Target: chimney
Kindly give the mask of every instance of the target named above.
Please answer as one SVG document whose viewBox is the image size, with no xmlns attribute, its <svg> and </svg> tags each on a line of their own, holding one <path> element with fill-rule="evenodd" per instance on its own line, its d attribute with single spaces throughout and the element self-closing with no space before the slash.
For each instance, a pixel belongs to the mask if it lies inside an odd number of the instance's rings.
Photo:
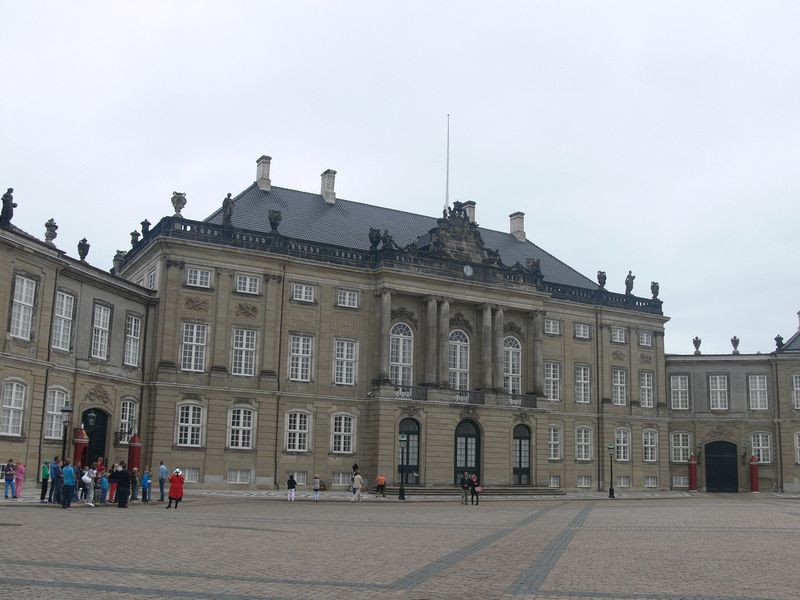
<svg viewBox="0 0 800 600">
<path fill-rule="evenodd" d="M 510 232 L 517 240 L 522 242 L 526 241 L 526 237 L 524 229 L 524 212 L 517 212 L 513 213 L 509 216 L 510 220 Z"/>
<path fill-rule="evenodd" d="M 464 209 L 466 212 L 469 219 L 470 223 L 475 223 L 475 209 L 476 203 L 473 201 L 465 201 L 463 204 Z"/>
<path fill-rule="evenodd" d="M 271 157 L 264 155 L 257 160 L 257 177 L 256 182 L 259 189 L 266 192 L 270 192 L 271 188 L 270 171 Z"/>
<path fill-rule="evenodd" d="M 328 169 L 321 174 L 321 194 L 327 204 L 335 204 L 336 198 L 334 188 L 336 170 Z"/>
<path fill-rule="evenodd" d="M 799 310 L 797 314 L 798 318 L 798 332 L 800 332 L 800 312 Z"/>
</svg>

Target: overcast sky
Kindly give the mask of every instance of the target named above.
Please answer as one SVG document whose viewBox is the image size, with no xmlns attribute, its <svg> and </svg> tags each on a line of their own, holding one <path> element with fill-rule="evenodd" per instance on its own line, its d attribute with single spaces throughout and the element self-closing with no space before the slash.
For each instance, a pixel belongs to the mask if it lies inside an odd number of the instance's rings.
<svg viewBox="0 0 800 600">
<path fill-rule="evenodd" d="M 800 188 L 800 2 L 564 2 L 446 3 L 449 9 L 426 2 L 20 2 L 0 1 L 0 187 L 15 187 L 15 225 L 43 239 L 45 221 L 53 216 L 59 225 L 57 245 L 75 257 L 78 239 L 89 238 L 91 264 L 108 269 L 115 250 L 130 248 L 130 234 L 145 217 L 154 223 L 172 213 L 171 191 L 187 192 L 186 218 L 203 219 L 218 207 L 227 192 L 238 193 L 255 179 L 256 158 L 272 155 L 272 185 L 319 192 L 321 171 L 336 168 L 338 197 L 438 216 L 444 203 L 446 113 L 451 113 L 451 200 L 473 200 L 481 226 L 507 231 L 509 213 L 524 211 L 527 238 L 594 280 L 598 268 L 607 271 L 609 290 L 622 292 L 628 269 L 636 275 L 635 294 L 649 296 L 650 281 L 659 281 L 667 324 L 666 351 L 690 354 L 694 335 L 702 337 L 704 353 L 730 353 L 730 337 L 738 334 L 742 352 L 771 352 L 778 332 L 787 338 L 797 329 L 800 298 L 798 215 Z"/>
</svg>

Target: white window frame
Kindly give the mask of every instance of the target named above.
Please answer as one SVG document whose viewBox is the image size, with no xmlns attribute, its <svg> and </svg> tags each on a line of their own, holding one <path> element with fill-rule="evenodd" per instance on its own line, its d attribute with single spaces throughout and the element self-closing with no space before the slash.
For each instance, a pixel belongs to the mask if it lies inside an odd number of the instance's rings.
<svg viewBox="0 0 800 600">
<path fill-rule="evenodd" d="M 331 422 L 330 447 L 333 454 L 354 454 L 356 447 L 356 417 L 348 413 L 338 413 L 331 416 Z"/>
<path fill-rule="evenodd" d="M 119 431 L 118 436 L 119 444 L 123 445 L 127 445 L 131 437 L 136 426 L 137 418 L 137 404 L 135 400 L 130 398 L 126 398 L 121 401 L 120 406 Z"/>
<path fill-rule="evenodd" d="M 639 371 L 640 389 L 640 406 L 644 408 L 650 408 L 654 407 L 655 401 L 654 374 L 652 371 Z"/>
<path fill-rule="evenodd" d="M 390 380 L 392 384 L 402 386 L 413 386 L 414 335 L 412 328 L 406 322 L 398 322 L 393 325 L 390 331 Z"/>
<path fill-rule="evenodd" d="M 561 401 L 560 392 L 560 379 L 561 367 L 560 363 L 553 361 L 544 361 L 545 381 L 545 396 L 548 401 Z"/>
<path fill-rule="evenodd" d="M 592 429 L 587 426 L 578 426 L 575 431 L 575 461 L 591 461 L 593 456 L 592 437 Z"/>
<path fill-rule="evenodd" d="M 343 385 L 354 386 L 357 380 L 359 345 L 358 341 L 350 339 L 338 338 L 334 338 L 334 383 L 337 385 Z"/>
<path fill-rule="evenodd" d="M 249 405 L 233 405 L 228 412 L 227 435 L 228 448 L 238 450 L 249 450 L 253 449 L 253 441 L 255 437 L 255 431 L 256 413 L 253 407 Z"/>
<path fill-rule="evenodd" d="M 286 452 L 299 453 L 308 452 L 312 433 L 312 415 L 308 411 L 300 410 L 291 410 L 286 412 L 285 423 L 285 430 L 284 447 Z"/>
<path fill-rule="evenodd" d="M 793 407 L 796 409 L 800 409 L 800 374 L 794 374 L 792 377 L 792 389 Z"/>
<path fill-rule="evenodd" d="M 647 489 L 651 489 L 658 488 L 658 475 L 645 475 L 644 480 L 644 487 Z"/>
<path fill-rule="evenodd" d="M 561 460 L 561 451 L 562 441 L 561 428 L 556 425 L 548 425 L 548 460 Z"/>
<path fill-rule="evenodd" d="M 626 428 L 616 428 L 614 436 L 615 438 L 615 462 L 631 462 L 631 431 Z"/>
<path fill-rule="evenodd" d="M 469 390 L 470 340 L 468 334 L 462 330 L 457 329 L 450 332 L 448 343 L 448 376 L 449 388 L 457 390 Z"/>
<path fill-rule="evenodd" d="M 639 345 L 643 347 L 653 347 L 653 333 L 650 331 L 639 331 Z"/>
<path fill-rule="evenodd" d="M 337 306 L 342 307 L 355 309 L 359 308 L 359 296 L 358 291 L 347 289 L 337 289 Z"/>
<path fill-rule="evenodd" d="M 689 410 L 689 376 L 684 374 L 679 375 L 670 375 L 670 390 L 671 410 Z"/>
<path fill-rule="evenodd" d="M 95 359 L 104 360 L 108 360 L 109 356 L 109 343 L 111 331 L 112 308 L 103 304 L 94 303 L 93 308 L 92 330 L 91 351 L 90 356 Z"/>
<path fill-rule="evenodd" d="M 559 475 L 550 475 L 548 481 L 548 487 L 551 488 L 560 488 L 561 486 L 561 476 Z"/>
<path fill-rule="evenodd" d="M 521 371 L 522 347 L 520 342 L 515 336 L 506 336 L 503 341 L 503 358 L 504 380 L 504 389 L 505 393 L 514 395 L 521 394 Z"/>
<path fill-rule="evenodd" d="M 672 477 L 672 488 L 689 488 L 689 480 L 688 476 L 676 476 L 678 475 Z"/>
<path fill-rule="evenodd" d="M 237 274 L 236 279 L 236 292 L 239 293 L 253 295 L 258 295 L 260 292 L 261 277 L 257 275 L 245 274 Z"/>
<path fill-rule="evenodd" d="M 748 386 L 749 404 L 750 410 L 768 410 L 768 388 L 767 375 L 763 374 L 753 374 L 748 376 Z"/>
<path fill-rule="evenodd" d="M 54 349 L 66 351 L 70 351 L 71 347 L 71 341 L 72 327 L 74 316 L 75 296 L 65 291 L 58 290 L 56 296 L 56 301 L 53 314 L 53 328 L 51 344 Z"/>
<path fill-rule="evenodd" d="M 291 334 L 289 337 L 289 380 L 297 382 L 311 382 L 311 378 L 313 355 L 313 344 L 314 340 L 313 336 L 302 334 Z"/>
<path fill-rule="evenodd" d="M 771 434 L 768 432 L 752 432 L 750 436 L 751 444 L 751 456 L 755 456 L 759 464 L 772 464 L 771 439 Z"/>
<path fill-rule="evenodd" d="M 630 475 L 619 475 L 617 478 L 616 488 L 631 488 L 631 479 Z"/>
<path fill-rule="evenodd" d="M 590 325 L 583 323 L 574 323 L 574 336 L 576 339 L 589 340 L 591 335 Z"/>
<path fill-rule="evenodd" d="M 200 475 L 200 469 L 197 467 L 185 467 L 183 469 L 184 479 L 185 483 L 199 483 Z"/>
<path fill-rule="evenodd" d="M 44 439 L 62 440 L 64 432 L 63 420 L 64 414 L 60 411 L 70 400 L 69 392 L 63 388 L 56 386 L 48 388 L 45 409 Z"/>
<path fill-rule="evenodd" d="M 800 464 L 800 432 L 795 432 L 794 436 L 795 458 L 795 465 Z"/>
<path fill-rule="evenodd" d="M 672 463 L 687 463 L 691 455 L 691 435 L 687 432 L 672 432 L 670 435 L 670 458 Z"/>
<path fill-rule="evenodd" d="M 189 372 L 205 372 L 205 364 L 206 348 L 208 343 L 209 325 L 204 323 L 192 322 L 184 322 L 182 329 L 181 358 L 181 370 Z"/>
<path fill-rule="evenodd" d="M 729 387 L 728 376 L 723 374 L 708 375 L 709 405 L 710 410 L 728 410 L 729 406 Z"/>
<path fill-rule="evenodd" d="M 346 472 L 333 472 L 331 475 L 331 486 L 351 486 L 351 481 L 352 473 L 348 471 Z"/>
<path fill-rule="evenodd" d="M 186 285 L 190 287 L 203 288 L 211 288 L 212 278 L 212 273 L 210 269 L 205 269 L 198 267 L 187 267 Z"/>
<path fill-rule="evenodd" d="M 204 443 L 205 423 L 205 406 L 194 402 L 182 402 L 176 406 L 176 431 L 175 442 L 176 446 L 187 447 L 203 447 Z"/>
<path fill-rule="evenodd" d="M 227 483 L 233 485 L 249 485 L 251 480 L 251 469 L 228 469 Z"/>
<path fill-rule="evenodd" d="M 576 489 L 591 489 L 592 485 L 592 475 L 578 475 L 576 479 Z"/>
<path fill-rule="evenodd" d="M 125 334 L 123 358 L 123 364 L 134 367 L 139 367 L 141 342 L 142 322 L 142 317 L 135 315 L 129 313 L 126 317 Z"/>
<path fill-rule="evenodd" d="M 251 377 L 255 375 L 256 369 L 256 358 L 258 339 L 258 331 L 254 329 L 242 327 L 234 327 L 232 332 L 231 345 L 231 375 L 246 376 Z"/>
<path fill-rule="evenodd" d="M 559 320 L 555 319 L 545 318 L 544 321 L 544 333 L 550 335 L 561 335 L 561 324 Z"/>
<path fill-rule="evenodd" d="M 614 367 L 612 370 L 612 404 L 616 406 L 625 406 L 627 403 L 627 372 L 625 368 Z"/>
<path fill-rule="evenodd" d="M 658 458 L 658 431 L 653 429 L 645 429 L 642 433 L 642 445 L 643 451 L 642 458 L 643 462 L 657 462 Z"/>
<path fill-rule="evenodd" d="M 300 283 L 296 282 L 292 284 L 292 299 L 297 302 L 311 303 L 315 302 L 315 286 L 312 284 Z"/>
<path fill-rule="evenodd" d="M 153 269 L 147 273 L 147 287 L 152 290 L 155 290 L 157 286 L 157 269 Z"/>
<path fill-rule="evenodd" d="M 31 340 L 32 336 L 33 320 L 37 287 L 38 282 L 34 279 L 17 274 L 15 278 L 11 315 L 9 330 L 9 336 L 24 340 Z"/>
<path fill-rule="evenodd" d="M 575 364 L 575 399 L 576 403 L 587 404 L 591 403 L 592 390 L 591 389 L 591 366 L 583 364 Z"/>
<path fill-rule="evenodd" d="M 626 343 L 626 330 L 621 327 L 611 327 L 611 341 L 615 343 L 622 343 L 620 344 Z"/>
</svg>

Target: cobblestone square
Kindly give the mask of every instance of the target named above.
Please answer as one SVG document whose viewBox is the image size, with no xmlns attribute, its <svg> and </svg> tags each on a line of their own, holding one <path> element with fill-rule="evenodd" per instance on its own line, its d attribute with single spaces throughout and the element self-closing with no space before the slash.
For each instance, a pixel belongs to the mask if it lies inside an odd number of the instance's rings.
<svg viewBox="0 0 800 600">
<path fill-rule="evenodd" d="M 720 599 L 797 599 L 800 582 L 795 559 L 800 555 L 800 499 L 785 495 L 711 495 L 633 500 L 529 498 L 512 500 L 485 498 L 479 506 L 460 506 L 457 501 L 415 498 L 405 502 L 369 498 L 360 504 L 348 503 L 345 494 L 329 495 L 315 504 L 303 494 L 292 504 L 277 496 L 192 492 L 178 510 L 164 510 L 164 503 L 136 504 L 125 510 L 112 507 L 62 509 L 29 501 L 0 501 L 2 596 L 8 598 L 187 598 L 233 600 L 277 598 L 570 598 L 702 600 Z"/>
</svg>

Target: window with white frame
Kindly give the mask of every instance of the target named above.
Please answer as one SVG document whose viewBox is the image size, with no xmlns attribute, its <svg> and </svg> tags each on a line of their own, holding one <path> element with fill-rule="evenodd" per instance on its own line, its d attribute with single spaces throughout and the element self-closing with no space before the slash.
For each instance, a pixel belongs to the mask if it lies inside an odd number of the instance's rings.
<svg viewBox="0 0 800 600">
<path fill-rule="evenodd" d="M 248 469 L 228 469 L 228 484 L 249 484 L 251 476 L 251 471 Z"/>
<path fill-rule="evenodd" d="M 128 399 L 121 401 L 120 410 L 119 437 L 119 444 L 127 444 L 132 436 L 136 423 L 136 404 L 133 400 Z"/>
<path fill-rule="evenodd" d="M 749 375 L 748 379 L 749 396 L 750 410 L 768 410 L 767 382 L 767 375 Z"/>
<path fill-rule="evenodd" d="M 390 331 L 390 380 L 392 384 L 403 386 L 411 386 L 413 381 L 413 343 L 414 341 L 412 329 L 405 323 L 401 322 L 394 324 Z"/>
<path fill-rule="evenodd" d="M 202 445 L 203 412 L 203 407 L 195 404 L 183 404 L 178 406 L 178 420 L 177 439 L 176 443 L 178 446 L 199 447 Z"/>
<path fill-rule="evenodd" d="M 624 328 L 616 327 L 611 327 L 611 341 L 617 343 L 626 343 L 626 331 Z"/>
<path fill-rule="evenodd" d="M 206 288 L 210 288 L 211 284 L 211 270 L 203 269 L 193 267 L 189 267 L 187 270 L 187 277 L 186 282 L 187 286 Z"/>
<path fill-rule="evenodd" d="M 186 371 L 201 372 L 205 370 L 205 361 L 206 347 L 208 336 L 208 325 L 200 323 L 183 323 L 183 329 L 181 355 L 181 370 Z"/>
<path fill-rule="evenodd" d="M 58 291 L 56 295 L 56 300 L 53 317 L 52 330 L 52 338 L 51 343 L 53 348 L 60 350 L 69 351 L 70 347 L 75 297 L 67 292 L 62 291 Z"/>
<path fill-rule="evenodd" d="M 579 489 L 590 489 L 592 485 L 592 479 L 591 475 L 577 475 L 576 487 Z"/>
<path fill-rule="evenodd" d="M 630 476 L 626 475 L 620 475 L 617 479 L 616 487 L 621 488 L 629 488 L 631 484 L 631 480 Z"/>
<path fill-rule="evenodd" d="M 795 464 L 800 464 L 800 432 L 796 432 L 794 435 L 795 455 Z"/>
<path fill-rule="evenodd" d="M 544 363 L 545 373 L 545 396 L 547 400 L 554 401 L 560 401 L 560 363 L 547 361 Z"/>
<path fill-rule="evenodd" d="M 157 286 L 157 272 L 154 268 L 153 270 L 149 271 L 147 275 L 147 287 L 152 290 L 155 290 Z"/>
<path fill-rule="evenodd" d="M 670 375 L 670 389 L 671 409 L 676 410 L 689 410 L 689 379 L 688 375 Z"/>
<path fill-rule="evenodd" d="M 310 414 L 298 411 L 290 411 L 286 417 L 286 450 L 290 452 L 304 452 L 308 451 L 308 447 L 310 428 Z"/>
<path fill-rule="evenodd" d="M 350 486 L 351 482 L 352 472 L 333 472 L 331 478 L 331 485 L 336 486 Z"/>
<path fill-rule="evenodd" d="M 654 376 L 653 372 L 647 371 L 640 371 L 640 406 L 646 408 L 652 408 L 654 405 Z"/>
<path fill-rule="evenodd" d="M 575 459 L 579 461 L 588 461 L 592 460 L 592 431 L 590 427 L 582 426 L 575 429 L 575 442 L 576 446 L 575 455 Z"/>
<path fill-rule="evenodd" d="M 356 290 L 339 289 L 337 292 L 337 306 L 348 308 L 358 308 L 358 302 L 359 296 Z"/>
<path fill-rule="evenodd" d="M 654 488 L 658 488 L 658 477 L 653 475 L 646 475 L 644 478 L 644 487 L 650 489 Z"/>
<path fill-rule="evenodd" d="M 650 331 L 639 331 L 639 345 L 646 347 L 652 347 L 653 343 L 653 333 Z"/>
<path fill-rule="evenodd" d="M 630 439 L 631 435 L 628 429 L 619 428 L 615 430 L 615 460 L 619 462 L 630 461 L 631 457 L 631 441 Z"/>
<path fill-rule="evenodd" d="M 307 483 L 307 471 L 291 471 L 287 473 L 287 480 L 290 473 L 294 474 L 295 480 L 298 486 L 305 486 Z"/>
<path fill-rule="evenodd" d="M 448 373 L 449 385 L 451 389 L 460 390 L 469 390 L 469 361 L 470 343 L 469 338 L 465 332 L 461 330 L 453 330 L 449 336 Z"/>
<path fill-rule="evenodd" d="M 247 294 L 256 295 L 260 293 L 260 277 L 255 275 L 238 274 L 236 278 L 236 292 Z"/>
<path fill-rule="evenodd" d="M 687 463 L 690 457 L 690 438 L 689 433 L 683 432 L 673 432 L 670 436 L 671 461 L 675 463 Z"/>
<path fill-rule="evenodd" d="M 560 488 L 561 486 L 561 479 L 560 475 L 550 475 L 549 478 L 548 483 L 548 487 L 551 488 Z"/>
<path fill-rule="evenodd" d="M 184 479 L 186 483 L 199 483 L 199 468 L 195 467 L 187 467 L 183 469 Z"/>
<path fill-rule="evenodd" d="M 229 448 L 234 449 L 252 449 L 253 443 L 254 410 L 246 407 L 234 407 L 229 411 L 228 438 Z"/>
<path fill-rule="evenodd" d="M 124 364 L 129 366 L 138 367 L 140 354 L 141 340 L 141 331 L 142 321 L 141 317 L 134 315 L 126 315 L 126 322 L 123 360 Z"/>
<path fill-rule="evenodd" d="M 800 409 L 800 374 L 792 376 L 792 389 L 793 407 L 796 409 Z"/>
<path fill-rule="evenodd" d="M 658 433 L 656 430 L 649 429 L 642 431 L 643 455 L 643 462 L 656 462 L 658 458 Z"/>
<path fill-rule="evenodd" d="M 588 324 L 580 323 L 574 323 L 574 337 L 578 339 L 590 339 L 590 327 Z"/>
<path fill-rule="evenodd" d="M 582 365 L 578 364 L 575 368 L 575 401 L 578 403 L 591 403 L 591 367 L 588 365 Z"/>
<path fill-rule="evenodd" d="M 33 312 L 35 300 L 37 281 L 20 275 L 16 275 L 14 285 L 14 289 L 9 334 L 14 337 L 30 341 L 33 321 Z"/>
<path fill-rule="evenodd" d="M 64 431 L 63 422 L 63 414 L 60 410 L 69 402 L 69 394 L 64 390 L 60 388 L 48 388 L 45 410 L 44 437 L 47 439 L 55 439 L 62 440 Z"/>
<path fill-rule="evenodd" d="M 335 415 L 332 417 L 331 436 L 331 448 L 333 453 L 352 453 L 354 450 L 354 427 L 355 419 L 350 415 Z"/>
<path fill-rule="evenodd" d="M 672 488 L 689 488 L 689 480 L 688 476 L 672 476 Z"/>
<path fill-rule="evenodd" d="M 91 357 L 98 359 L 107 360 L 108 356 L 111 316 L 111 308 L 100 304 L 94 304 L 94 309 L 91 348 Z"/>
<path fill-rule="evenodd" d="M 561 429 L 557 426 L 552 425 L 548 427 L 548 460 L 560 460 L 561 456 Z"/>
<path fill-rule="evenodd" d="M 257 340 L 257 330 L 241 328 L 234 328 L 233 332 L 231 364 L 231 371 L 232 375 L 251 376 L 255 376 L 255 367 Z"/>
<path fill-rule="evenodd" d="M 521 345 L 518 339 L 512 336 L 504 337 L 503 345 L 504 349 L 504 359 L 503 363 L 504 369 L 504 390 L 506 394 L 521 394 Z"/>
<path fill-rule="evenodd" d="M 295 301 L 311 303 L 315 301 L 315 289 L 314 285 L 301 283 L 294 283 L 292 286 L 292 299 Z"/>
<path fill-rule="evenodd" d="M 728 409 L 728 379 L 727 375 L 711 375 L 708 377 L 709 385 L 709 393 L 710 409 L 715 410 L 724 410 Z"/>
<path fill-rule="evenodd" d="M 561 335 L 560 321 L 555 319 L 544 319 L 544 333 L 552 335 Z"/>
<path fill-rule="evenodd" d="M 312 351 L 313 345 L 311 336 L 295 334 L 290 336 L 290 348 L 289 377 L 291 381 L 309 382 L 311 379 L 311 371 Z"/>
<path fill-rule="evenodd" d="M 758 463 L 763 464 L 767 464 L 772 462 L 771 457 L 771 439 L 770 433 L 762 432 L 751 433 L 751 445 L 752 455 L 756 458 Z"/>
<path fill-rule="evenodd" d="M 612 405 L 623 406 L 627 403 L 627 393 L 626 370 L 621 368 L 612 368 Z"/>
<path fill-rule="evenodd" d="M 358 344 L 355 340 L 335 339 L 335 348 L 334 383 L 341 385 L 355 385 L 356 369 L 358 350 Z"/>
</svg>

